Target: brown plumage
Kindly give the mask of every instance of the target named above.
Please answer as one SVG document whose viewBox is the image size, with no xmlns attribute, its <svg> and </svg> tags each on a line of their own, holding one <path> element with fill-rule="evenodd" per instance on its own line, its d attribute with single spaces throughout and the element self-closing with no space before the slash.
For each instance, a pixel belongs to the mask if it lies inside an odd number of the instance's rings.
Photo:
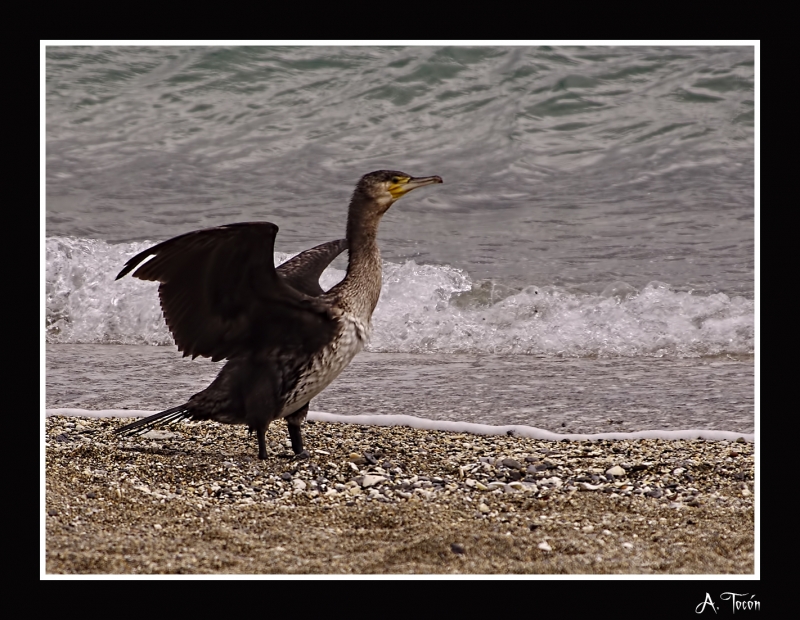
<svg viewBox="0 0 800 620">
<path fill-rule="evenodd" d="M 159 244 L 129 259 L 117 279 L 133 271 L 133 277 L 160 282 L 159 295 L 166 322 L 182 354 L 229 360 L 212 383 L 183 404 L 118 429 L 118 433 L 135 434 L 185 418 L 245 424 L 257 433 L 260 459 L 266 458 L 265 433 L 270 421 L 286 417 L 294 453 L 305 456 L 300 429 L 310 401 L 338 375 L 369 339 L 371 316 L 381 292 L 381 262 L 376 237 L 380 219 L 393 202 L 412 189 L 443 181 L 438 177 L 413 178 L 403 172 L 383 170 L 362 176 L 353 194 L 348 211 L 347 238 L 323 244 L 306 251 L 276 269 L 273 262 L 274 242 L 278 227 L 268 222 L 239 223 L 187 233 Z M 347 276 L 328 292 L 323 292 L 318 281 L 321 273 L 346 247 L 349 251 Z"/>
</svg>

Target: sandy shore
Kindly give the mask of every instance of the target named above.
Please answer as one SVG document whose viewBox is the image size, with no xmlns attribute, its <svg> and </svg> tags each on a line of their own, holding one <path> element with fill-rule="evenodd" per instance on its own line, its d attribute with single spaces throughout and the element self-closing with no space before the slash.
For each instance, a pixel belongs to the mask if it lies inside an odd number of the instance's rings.
<svg viewBox="0 0 800 620">
<path fill-rule="evenodd" d="M 735 442 L 637 440 L 633 441 L 555 442 L 516 437 L 493 437 L 394 427 L 371 427 L 320 422 L 304 425 L 304 437 L 312 458 L 300 461 L 290 458 L 285 424 L 274 424 L 268 435 L 270 455 L 266 461 L 257 461 L 255 441 L 243 427 L 186 423 L 149 436 L 121 439 L 111 433 L 126 420 L 49 417 L 46 423 L 46 572 L 51 574 L 186 573 L 456 574 L 460 573 L 575 574 L 752 574 L 754 570 L 754 444 Z"/>
</svg>

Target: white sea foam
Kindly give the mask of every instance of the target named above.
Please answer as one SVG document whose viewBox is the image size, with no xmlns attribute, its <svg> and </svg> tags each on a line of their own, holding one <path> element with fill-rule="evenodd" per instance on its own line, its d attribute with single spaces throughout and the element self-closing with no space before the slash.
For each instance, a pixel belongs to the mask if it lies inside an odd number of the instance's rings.
<svg viewBox="0 0 800 620">
<path fill-rule="evenodd" d="M 693 357 L 724 354 L 747 355 L 754 352 L 754 300 L 723 294 L 701 295 L 671 290 L 668 284 L 653 281 L 639 290 L 623 282 L 609 283 L 600 295 L 578 293 L 551 286 L 528 286 L 521 290 L 488 281 L 474 282 L 465 271 L 446 265 L 420 265 L 410 260 L 401 264 L 384 263 L 384 285 L 373 319 L 373 337 L 367 350 L 378 352 L 497 353 L 579 357 L 590 356 L 662 356 Z M 156 284 L 127 277 L 115 282 L 116 273 L 130 256 L 149 246 L 149 242 L 113 245 L 99 240 L 51 237 L 46 240 L 46 330 L 48 343 L 172 344 L 172 339 L 162 319 Z M 344 277 L 344 272 L 330 267 L 321 278 L 323 288 L 328 288 Z M 276 252 L 276 264 L 291 256 Z"/>
<path fill-rule="evenodd" d="M 674 440 L 686 440 L 699 439 L 717 441 L 723 440 L 734 441 L 741 438 L 749 442 L 754 442 L 754 435 L 727 431 L 698 429 L 676 430 L 648 430 L 624 433 L 616 432 L 593 434 L 561 434 L 525 425 L 514 425 L 496 426 L 463 422 L 431 420 L 407 415 L 347 415 L 310 411 L 307 420 L 337 423 L 349 423 L 370 426 L 404 426 L 429 430 L 486 435 L 511 435 L 536 439 L 558 441 L 566 439 L 572 441 L 597 440 L 651 439 Z M 157 412 L 152 411 L 128 410 L 46 409 L 46 416 L 65 416 L 99 418 L 144 417 Z"/>
</svg>

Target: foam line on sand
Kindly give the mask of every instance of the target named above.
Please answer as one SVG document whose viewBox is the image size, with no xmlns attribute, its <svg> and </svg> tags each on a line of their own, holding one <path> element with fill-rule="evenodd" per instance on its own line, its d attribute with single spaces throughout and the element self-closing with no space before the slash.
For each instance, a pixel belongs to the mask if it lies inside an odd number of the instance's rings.
<svg viewBox="0 0 800 620">
<path fill-rule="evenodd" d="M 405 415 L 346 415 L 314 411 L 308 413 L 307 420 L 341 423 L 357 424 L 369 426 L 403 426 L 428 430 L 485 435 L 513 435 L 537 439 L 558 441 L 563 439 L 575 441 L 592 440 L 658 439 L 673 440 L 702 439 L 716 441 L 722 440 L 733 441 L 741 438 L 749 442 L 754 442 L 754 434 L 750 434 L 727 431 L 698 429 L 676 430 L 646 430 L 631 432 L 614 432 L 594 434 L 561 434 L 525 425 L 514 425 L 496 426 L 464 422 L 434 420 Z M 138 410 L 95 410 L 73 409 L 46 409 L 46 416 L 69 416 L 98 418 L 145 417 L 157 412 Z"/>
</svg>

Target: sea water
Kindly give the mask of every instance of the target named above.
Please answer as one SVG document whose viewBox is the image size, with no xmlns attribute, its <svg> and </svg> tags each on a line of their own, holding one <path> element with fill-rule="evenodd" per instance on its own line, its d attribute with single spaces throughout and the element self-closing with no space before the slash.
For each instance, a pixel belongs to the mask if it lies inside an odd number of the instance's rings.
<svg viewBox="0 0 800 620">
<path fill-rule="evenodd" d="M 312 245 L 343 236 L 348 199 L 360 175 L 389 167 L 417 176 L 441 175 L 445 184 L 418 189 L 392 206 L 380 225 L 384 283 L 369 347 L 312 405 L 312 409 L 344 413 L 406 414 L 445 420 L 524 424 L 563 431 L 711 428 L 753 433 L 756 332 L 755 245 L 755 60 L 753 47 L 677 46 L 542 47 L 498 46 L 247 46 L 50 46 L 45 54 L 45 263 L 46 407 L 161 409 L 181 403 L 209 382 L 220 365 L 180 359 L 161 317 L 156 284 L 115 277 L 128 257 L 156 242 L 200 227 L 263 219 L 278 224 L 276 264 Z M 327 270 L 321 281 L 326 289 L 345 276 L 346 254 Z"/>
</svg>

